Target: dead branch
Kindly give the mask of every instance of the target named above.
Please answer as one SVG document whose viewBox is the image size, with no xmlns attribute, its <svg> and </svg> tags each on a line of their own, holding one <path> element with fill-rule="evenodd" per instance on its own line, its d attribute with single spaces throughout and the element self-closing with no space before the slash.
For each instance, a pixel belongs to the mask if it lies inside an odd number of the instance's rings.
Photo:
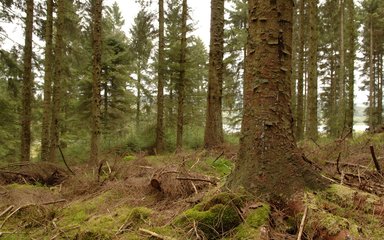
<svg viewBox="0 0 384 240">
<path fill-rule="evenodd" d="M 339 166 L 343 166 L 359 168 L 365 169 L 369 168 L 366 166 L 352 163 L 344 162 L 340 163 L 339 161 Z M 332 165 L 337 165 L 337 162 L 331 161 L 327 161 L 324 163 Z"/>
<path fill-rule="evenodd" d="M 196 178 L 180 177 L 176 177 L 177 181 L 178 180 L 184 181 L 182 180 L 189 181 L 198 181 L 211 183 L 211 184 L 215 185 L 218 184 L 214 181 L 207 179 Z"/>
<path fill-rule="evenodd" d="M 215 163 L 224 153 L 224 151 L 222 151 L 222 153 L 212 162 Z"/>
<path fill-rule="evenodd" d="M 307 215 L 308 210 L 308 206 L 306 206 L 304 210 L 304 212 L 301 222 L 299 229 L 299 231 L 298 235 L 297 240 L 301 240 L 302 235 L 303 233 L 305 222 Z"/>
<path fill-rule="evenodd" d="M 60 200 L 46 202 L 39 204 L 32 204 L 35 205 L 42 205 L 40 206 L 45 205 L 49 205 L 59 203 L 65 202 L 68 200 L 64 199 L 58 199 Z"/>
<path fill-rule="evenodd" d="M 375 167 L 377 171 L 377 172 L 381 174 L 381 168 L 379 163 L 376 157 L 373 145 L 370 145 L 370 150 L 372 157 L 372 159 L 375 165 Z"/>
<path fill-rule="evenodd" d="M 64 163 L 66 167 L 69 171 L 70 172 L 74 175 L 76 174 L 72 171 L 72 170 L 67 163 L 61 148 L 60 145 L 59 143 L 58 148 Z"/>
<path fill-rule="evenodd" d="M 340 170 L 339 165 L 341 154 L 341 152 L 339 152 L 338 157 L 336 161 L 336 165 L 337 171 L 340 175 L 341 174 Z"/>
<path fill-rule="evenodd" d="M 14 208 L 14 205 L 12 205 L 10 206 L 1 213 L 0 212 L 0 217 L 1 217 L 10 211 Z"/>
<path fill-rule="evenodd" d="M 158 239 L 163 240 L 174 240 L 173 238 L 161 235 L 157 233 L 147 230 L 148 229 L 139 228 L 139 232 L 145 233 L 150 235 Z"/>
<path fill-rule="evenodd" d="M 302 159 L 306 162 L 310 164 L 312 166 L 321 171 L 322 171 L 322 168 L 310 160 L 303 154 L 302 155 Z"/>
</svg>

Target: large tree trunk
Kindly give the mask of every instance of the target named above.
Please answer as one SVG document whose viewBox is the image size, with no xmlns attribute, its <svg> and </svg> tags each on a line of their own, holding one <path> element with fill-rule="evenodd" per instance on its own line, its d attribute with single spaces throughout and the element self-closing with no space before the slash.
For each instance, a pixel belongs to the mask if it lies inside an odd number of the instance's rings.
<svg viewBox="0 0 384 240">
<path fill-rule="evenodd" d="M 52 107 L 50 135 L 50 150 L 49 157 L 50 161 L 56 161 L 56 154 L 59 143 L 60 126 L 61 116 L 61 99 L 62 95 L 61 91 L 62 87 L 62 69 L 63 53 L 64 43 L 63 38 L 65 10 L 65 0 L 58 0 L 57 5 L 57 9 L 56 32 L 55 55 L 54 64 L 55 62 L 55 69 L 53 83 Z"/>
<path fill-rule="evenodd" d="M 304 28 L 305 22 L 304 24 L 305 18 L 304 14 L 305 6 L 305 0 L 301 0 L 300 3 L 299 14 L 300 18 L 299 25 L 299 37 L 298 68 L 298 90 L 297 94 L 296 123 L 296 131 L 295 135 L 298 140 L 302 140 L 304 135 L 304 98 L 303 94 L 304 90 L 304 59 L 305 37 Z"/>
<path fill-rule="evenodd" d="M 100 112 L 101 97 L 100 95 L 101 73 L 101 64 L 102 30 L 102 0 L 92 0 L 92 22 L 93 60 L 93 69 L 92 74 L 93 78 L 92 91 L 92 102 L 91 133 L 90 163 L 97 164 L 98 162 L 99 153 L 100 135 L 100 117 L 101 119 Z"/>
<path fill-rule="evenodd" d="M 374 78 L 374 69 L 373 42 L 373 24 L 372 13 L 370 13 L 369 33 L 370 35 L 369 55 L 369 79 L 370 77 L 369 84 L 369 119 L 369 128 L 372 133 L 374 130 L 374 83 L 375 79 Z"/>
<path fill-rule="evenodd" d="M 156 137 L 156 152 L 161 153 L 164 149 L 164 63 L 164 51 L 165 47 L 164 34 L 164 0 L 159 0 L 159 39 L 158 62 L 158 82 L 157 105 L 157 114 Z"/>
<path fill-rule="evenodd" d="M 32 91 L 33 87 L 32 66 L 32 43 L 33 21 L 33 12 L 34 4 L 33 0 L 27 0 L 26 18 L 25 31 L 25 36 L 24 55 L 23 59 L 24 63 L 23 82 L 22 95 L 22 104 L 21 127 L 21 161 L 30 161 L 31 131 L 31 120 L 32 116 L 31 111 L 31 104 L 33 96 L 33 92 Z"/>
<path fill-rule="evenodd" d="M 355 18 L 355 11 L 354 4 L 353 0 L 347 0 L 346 3 L 347 4 L 348 16 L 347 26 L 348 32 L 348 55 L 347 59 L 348 63 L 347 62 L 348 68 L 348 100 L 346 114 L 346 123 L 347 131 L 351 133 L 351 138 L 353 133 L 354 99 L 354 74 L 355 66 L 354 62 L 356 57 L 355 54 L 356 50 L 355 43 L 356 39 Z"/>
<path fill-rule="evenodd" d="M 224 0 L 211 0 L 211 18 L 210 43 L 209 66 L 209 70 L 208 89 L 206 123 L 205 129 L 204 144 L 206 148 L 212 148 L 220 145 L 224 142 L 222 120 L 222 90 L 224 66 L 223 62 L 224 42 Z"/>
<path fill-rule="evenodd" d="M 297 82 L 298 73 L 297 69 L 298 65 L 298 51 L 299 43 L 298 45 L 299 39 L 299 24 L 298 11 L 297 7 L 294 8 L 293 19 L 293 33 L 292 54 L 292 65 L 291 96 L 291 109 L 293 116 L 293 131 L 295 135 L 296 139 L 297 138 L 296 134 L 297 134 Z"/>
<path fill-rule="evenodd" d="M 293 134 L 292 121 L 292 115 L 290 105 L 291 48 L 292 44 L 292 17 L 293 1 L 279 0 L 249 0 L 249 8 L 250 12 L 249 21 L 248 50 L 245 84 L 244 109 L 242 128 L 242 136 L 240 142 L 239 158 L 235 168 L 229 179 L 229 188 L 236 189 L 241 187 L 266 199 L 275 200 L 289 197 L 293 194 L 304 189 L 304 187 L 316 187 L 321 186 L 320 177 L 300 158 Z"/>
<path fill-rule="evenodd" d="M 308 65 L 309 70 L 308 83 L 308 98 L 307 102 L 308 106 L 307 128 L 306 135 L 308 139 L 316 140 L 318 137 L 318 129 L 317 106 L 317 86 L 318 88 L 317 79 L 317 49 L 318 45 L 317 18 L 317 0 L 311 0 L 309 3 L 309 32 L 310 36 L 309 41 L 309 61 Z"/>
<path fill-rule="evenodd" d="M 180 59 L 179 63 L 180 67 L 180 72 L 178 86 L 178 97 L 177 120 L 177 134 L 176 145 L 178 149 L 182 148 L 183 140 L 184 115 L 184 109 L 185 87 L 185 82 L 186 60 L 186 50 L 187 44 L 186 40 L 187 28 L 187 10 L 188 12 L 187 0 L 183 0 L 182 7 L 182 18 L 181 38 Z"/>
<path fill-rule="evenodd" d="M 52 66 L 53 56 L 53 21 L 53 0 L 47 0 L 47 15 L 46 19 L 45 40 L 46 41 L 44 67 L 45 71 L 44 80 L 44 94 L 43 111 L 42 126 L 41 149 L 41 161 L 49 161 L 50 133 L 50 125 L 52 109 L 51 101 L 52 89 L 52 74 L 53 70 Z"/>
</svg>

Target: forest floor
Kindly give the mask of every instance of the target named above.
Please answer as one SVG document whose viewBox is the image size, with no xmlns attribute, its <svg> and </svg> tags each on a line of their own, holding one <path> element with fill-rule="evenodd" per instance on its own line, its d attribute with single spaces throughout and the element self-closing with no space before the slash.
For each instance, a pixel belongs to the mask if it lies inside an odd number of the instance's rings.
<svg viewBox="0 0 384 240">
<path fill-rule="evenodd" d="M 69 173 L 65 168 L 46 163 L 14 164 L 0 167 L 0 239 L 193 239 L 298 239 L 298 235 L 302 235 L 301 239 L 321 239 L 332 240 L 355 239 L 384 239 L 384 178 L 378 172 L 372 160 L 371 145 L 379 162 L 384 168 L 384 134 L 372 135 L 364 135 L 351 140 L 343 139 L 301 143 L 305 158 L 327 178 L 334 183 L 322 192 L 307 192 L 282 205 L 264 202 L 246 193 L 236 194 L 224 191 L 226 178 L 236 162 L 237 146 L 227 145 L 214 151 L 192 150 L 157 156 L 150 156 L 144 153 L 115 155 L 111 153 L 103 155 L 103 165 L 96 170 L 86 164 L 70 166 L 74 174 Z"/>
</svg>

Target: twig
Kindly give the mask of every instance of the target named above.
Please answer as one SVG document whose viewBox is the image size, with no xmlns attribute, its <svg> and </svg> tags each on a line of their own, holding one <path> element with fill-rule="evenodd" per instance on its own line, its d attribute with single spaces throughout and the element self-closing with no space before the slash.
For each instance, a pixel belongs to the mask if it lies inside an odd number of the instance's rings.
<svg viewBox="0 0 384 240">
<path fill-rule="evenodd" d="M 374 160 L 375 167 L 379 174 L 380 173 L 381 175 L 381 168 L 379 163 L 376 157 L 373 145 L 370 145 L 370 151 L 372 156 L 373 162 Z"/>
<path fill-rule="evenodd" d="M 174 239 L 166 236 L 164 236 L 159 234 L 148 230 L 147 229 L 139 228 L 139 232 L 145 233 L 157 238 L 163 240 L 172 240 Z"/>
<path fill-rule="evenodd" d="M 215 163 L 224 153 L 224 151 L 222 151 L 222 153 L 212 162 Z"/>
<path fill-rule="evenodd" d="M 339 166 L 344 166 L 353 167 L 366 169 L 369 167 L 362 165 L 352 163 L 344 162 L 343 163 L 339 163 Z M 329 161 L 324 162 L 327 164 L 336 165 L 337 165 L 337 162 Z"/>
<path fill-rule="evenodd" d="M 207 179 L 194 178 L 182 177 L 176 177 L 177 180 L 181 180 L 192 181 L 198 181 L 212 183 L 210 184 L 216 185 L 217 183 L 211 180 Z"/>
<path fill-rule="evenodd" d="M 190 169 L 194 168 L 194 167 L 198 162 L 199 164 L 200 158 L 197 158 L 197 160 L 190 168 Z"/>
<path fill-rule="evenodd" d="M 0 227 L 0 229 L 3 227 L 7 220 L 21 209 L 27 207 L 31 205 L 32 204 L 26 204 L 28 205 L 21 206 L 16 209 L 7 216 L 1 224 Z"/>
<path fill-rule="evenodd" d="M 14 208 L 14 205 L 12 205 L 10 206 L 1 213 L 0 216 L 1 217 L 10 211 Z"/>
<path fill-rule="evenodd" d="M 74 176 L 75 174 L 69 166 L 66 161 L 64 155 L 60 146 L 60 144 L 58 144 L 58 148 L 60 152 L 61 156 L 66 167 Z"/>
<path fill-rule="evenodd" d="M 310 160 L 303 154 L 302 155 L 302 159 L 306 162 L 313 166 L 319 170 L 322 171 L 322 168 Z"/>
<path fill-rule="evenodd" d="M 301 238 L 303 233 L 305 222 L 307 215 L 308 210 L 308 206 L 306 206 L 304 210 L 304 212 L 301 222 L 298 235 L 297 240 L 301 240 Z"/>
<path fill-rule="evenodd" d="M 65 202 L 68 200 L 64 199 L 58 199 L 60 200 L 46 202 L 39 204 L 38 205 L 49 205 L 59 203 Z M 38 204 L 29 204 L 32 205 L 36 205 Z"/>
</svg>

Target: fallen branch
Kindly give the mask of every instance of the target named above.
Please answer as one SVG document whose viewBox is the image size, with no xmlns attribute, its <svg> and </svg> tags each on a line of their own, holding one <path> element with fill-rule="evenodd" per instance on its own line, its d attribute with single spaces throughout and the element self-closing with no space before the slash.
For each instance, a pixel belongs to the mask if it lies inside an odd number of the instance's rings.
<svg viewBox="0 0 384 240">
<path fill-rule="evenodd" d="M 373 145 L 370 145 L 370 150 L 372 157 L 372 159 L 375 165 L 375 167 L 377 171 L 377 172 L 381 174 L 381 168 L 379 163 L 376 157 Z"/>
<path fill-rule="evenodd" d="M 352 163 L 344 162 L 340 163 L 339 161 L 339 166 L 345 166 L 359 168 L 368 169 L 368 167 L 366 166 Z M 327 161 L 324 163 L 332 165 L 337 165 L 337 162 L 331 161 Z"/>
<path fill-rule="evenodd" d="M 12 205 L 10 206 L 1 213 L 0 216 L 1 217 L 10 211 L 14 208 L 14 205 Z"/>
<path fill-rule="evenodd" d="M 39 204 L 30 204 L 33 205 L 49 205 L 59 203 L 65 202 L 68 200 L 64 199 L 60 199 L 58 200 L 46 202 Z"/>
<path fill-rule="evenodd" d="M 159 234 L 146 229 L 140 228 L 139 227 L 139 232 L 145 233 L 150 235 L 158 239 L 165 240 L 173 240 L 175 239 L 165 236 Z"/>
<path fill-rule="evenodd" d="M 66 161 L 64 155 L 60 146 L 60 145 L 59 143 L 58 148 L 62 157 L 64 163 L 67 169 L 74 175 L 75 175 L 75 174 L 69 166 Z"/>
<path fill-rule="evenodd" d="M 222 151 L 222 153 L 212 162 L 215 163 L 224 153 L 224 151 Z"/>
<path fill-rule="evenodd" d="M 297 240 L 301 240 L 302 235 L 303 233 L 305 222 L 307 215 L 308 210 L 308 206 L 306 206 L 304 210 L 304 212 L 301 222 L 299 229 L 299 231 L 298 235 Z"/>
<path fill-rule="evenodd" d="M 337 171 L 340 175 L 341 174 L 340 167 L 339 169 L 339 164 L 341 156 L 341 152 L 339 152 L 338 157 L 336 161 L 336 165 Z"/>
<path fill-rule="evenodd" d="M 207 179 L 196 178 L 180 177 L 176 177 L 177 180 L 181 180 L 181 181 L 185 180 L 186 181 L 198 181 L 212 183 L 210 184 L 216 185 L 217 183 L 211 180 Z"/>
<path fill-rule="evenodd" d="M 303 160 L 319 170 L 322 171 L 322 168 L 310 160 L 303 154 L 302 153 L 302 158 Z"/>
</svg>

